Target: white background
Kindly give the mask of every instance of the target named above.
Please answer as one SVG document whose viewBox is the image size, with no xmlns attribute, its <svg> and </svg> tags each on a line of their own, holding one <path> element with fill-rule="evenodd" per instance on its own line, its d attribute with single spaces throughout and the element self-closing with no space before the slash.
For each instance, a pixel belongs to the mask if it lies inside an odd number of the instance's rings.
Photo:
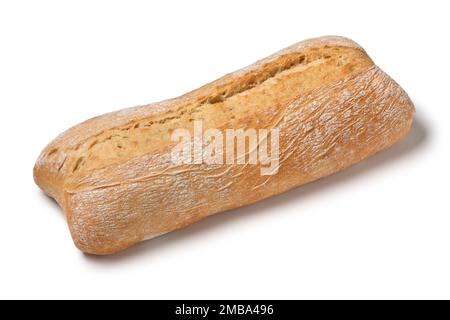
<svg viewBox="0 0 450 320">
<path fill-rule="evenodd" d="M 448 1 L 375 1 L 371 3 L 364 1 L 203 1 L 22 1 L 1 1 L 0 8 L 0 105 L 1 111 L 0 298 L 268 298 L 450 298 L 449 128 L 450 124 L 449 85 L 450 30 Z M 113 110 L 160 100 L 179 95 L 303 39 L 330 34 L 347 36 L 360 43 L 379 66 L 403 86 L 416 104 L 417 112 L 413 129 L 405 139 L 392 148 L 340 173 L 251 206 L 208 218 L 187 228 L 141 244 L 114 256 L 98 257 L 84 255 L 73 246 L 62 211 L 35 186 L 32 177 L 33 165 L 42 148 L 59 133 L 85 119 Z"/>
</svg>

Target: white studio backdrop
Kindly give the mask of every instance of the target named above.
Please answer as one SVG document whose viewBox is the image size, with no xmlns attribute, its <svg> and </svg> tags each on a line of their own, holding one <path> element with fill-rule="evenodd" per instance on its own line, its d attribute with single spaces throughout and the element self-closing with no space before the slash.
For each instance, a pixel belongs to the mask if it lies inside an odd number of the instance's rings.
<svg viewBox="0 0 450 320">
<path fill-rule="evenodd" d="M 91 298 L 204 299 L 399 298 L 450 298 L 450 210 L 448 202 L 449 160 L 449 119 L 448 84 L 450 47 L 448 39 L 448 1 L 225 1 L 17 1 L 0 2 L 0 104 L 2 115 L 0 234 L 0 298 Z M 377 64 L 390 75 L 409 93 L 417 108 L 415 123 L 409 135 L 396 146 L 340 173 L 250 206 L 208 218 L 187 228 L 138 245 L 114 256 L 95 257 L 82 254 L 73 245 L 62 211 L 37 188 L 32 179 L 33 164 L 44 146 L 65 129 L 91 117 L 114 110 L 175 97 L 303 39 L 330 34 L 349 37 L 361 44 Z"/>
</svg>

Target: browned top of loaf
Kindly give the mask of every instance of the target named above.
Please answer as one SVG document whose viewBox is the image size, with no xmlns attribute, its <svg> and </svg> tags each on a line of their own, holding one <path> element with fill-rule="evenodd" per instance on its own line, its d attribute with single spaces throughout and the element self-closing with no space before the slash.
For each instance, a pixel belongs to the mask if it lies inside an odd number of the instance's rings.
<svg viewBox="0 0 450 320">
<path fill-rule="evenodd" d="M 350 74 L 365 70 L 374 64 L 360 47 L 349 39 L 338 37 L 324 37 L 304 41 L 285 49 L 250 66 L 225 76 L 196 90 L 177 98 L 144 106 L 121 110 L 91 119 L 68 130 L 53 141 L 42 153 L 37 163 L 38 167 L 60 179 L 76 175 L 85 175 L 90 171 L 126 161 L 132 158 L 159 150 L 173 143 L 170 139 L 172 131 L 177 128 L 192 129 L 192 121 L 202 119 L 204 129 L 211 127 L 226 127 L 230 128 L 249 127 L 261 127 L 260 123 L 268 124 L 267 117 L 275 118 L 287 102 L 320 86 L 339 81 Z"/>
</svg>

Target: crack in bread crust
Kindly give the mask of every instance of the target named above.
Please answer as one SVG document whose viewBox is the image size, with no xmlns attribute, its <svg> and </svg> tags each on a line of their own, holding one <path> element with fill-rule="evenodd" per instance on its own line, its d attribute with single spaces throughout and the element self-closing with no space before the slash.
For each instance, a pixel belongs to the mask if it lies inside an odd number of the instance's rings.
<svg viewBox="0 0 450 320">
<path fill-rule="evenodd" d="M 68 163 L 73 166 L 68 170 L 72 173 L 84 172 L 107 166 L 119 162 L 156 150 L 170 143 L 170 133 L 177 128 L 190 128 L 194 120 L 202 120 L 207 129 L 217 127 L 230 121 L 230 128 L 242 121 L 242 114 L 263 110 L 267 113 L 278 112 L 279 106 L 318 85 L 323 85 L 331 81 L 335 81 L 352 72 L 356 72 L 373 64 L 361 51 L 350 48 L 337 47 L 329 48 L 320 47 L 313 50 L 284 55 L 278 59 L 262 66 L 261 70 L 254 71 L 246 74 L 242 80 L 243 85 L 235 84 L 217 88 L 208 96 L 197 96 L 190 99 L 175 111 L 129 123 L 125 126 L 109 129 L 79 145 L 71 155 L 71 159 Z M 276 91 L 276 95 L 270 93 Z M 312 73 L 315 77 L 311 78 Z"/>
</svg>

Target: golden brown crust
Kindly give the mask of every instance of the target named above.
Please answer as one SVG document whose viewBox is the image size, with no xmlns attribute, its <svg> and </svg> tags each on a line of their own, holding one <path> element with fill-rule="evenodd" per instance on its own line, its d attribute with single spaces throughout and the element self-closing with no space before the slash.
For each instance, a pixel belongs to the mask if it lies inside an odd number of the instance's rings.
<svg viewBox="0 0 450 320">
<path fill-rule="evenodd" d="M 65 132 L 46 147 L 37 161 L 34 172 L 36 183 L 64 208 L 75 244 L 83 251 L 96 254 L 111 254 L 138 242 L 180 228 L 208 215 L 252 203 L 338 171 L 368 156 L 393 144 L 408 132 L 412 122 L 414 107 L 407 95 L 399 86 L 376 66 L 359 46 L 350 40 L 337 37 L 323 37 L 302 42 L 180 97 L 154 104 L 118 111 L 89 120 Z M 170 151 L 174 144 L 170 140 L 170 132 L 176 128 L 190 128 L 192 120 L 202 119 L 208 128 L 280 128 L 280 167 L 277 175 L 261 176 L 259 165 L 174 165 L 170 160 Z"/>
</svg>

